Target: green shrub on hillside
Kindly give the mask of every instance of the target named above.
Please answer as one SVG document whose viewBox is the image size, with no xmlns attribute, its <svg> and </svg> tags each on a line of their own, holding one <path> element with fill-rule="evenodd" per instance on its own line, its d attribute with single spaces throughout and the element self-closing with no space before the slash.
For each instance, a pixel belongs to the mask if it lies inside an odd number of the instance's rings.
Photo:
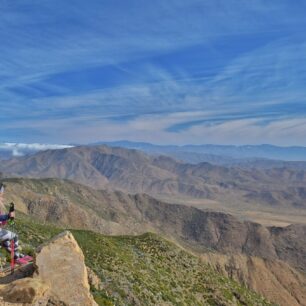
<svg viewBox="0 0 306 306">
<path fill-rule="evenodd" d="M 139 236 L 107 236 L 83 230 L 71 230 L 84 253 L 87 264 L 101 279 L 102 287 L 98 289 L 92 288 L 92 292 L 99 305 L 180 305 L 264 305 L 271 305 L 262 297 L 233 281 L 220 275 L 210 267 L 202 262 L 196 257 L 154 234 L 149 233 Z M 23 216 L 17 222 L 16 228 L 23 242 L 27 242 L 28 246 L 35 247 L 63 230 L 51 225 L 39 224 Z"/>
</svg>

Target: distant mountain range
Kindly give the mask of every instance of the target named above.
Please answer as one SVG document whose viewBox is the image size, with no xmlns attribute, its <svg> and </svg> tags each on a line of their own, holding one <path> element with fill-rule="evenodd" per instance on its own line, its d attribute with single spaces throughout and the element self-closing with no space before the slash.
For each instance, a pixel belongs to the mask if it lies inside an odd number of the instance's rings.
<svg viewBox="0 0 306 306">
<path fill-rule="evenodd" d="M 208 162 L 213 164 L 229 166 L 236 165 L 247 167 L 253 166 L 270 167 L 290 166 L 299 168 L 301 165 L 306 168 L 306 163 L 289 163 L 292 162 L 306 162 L 306 147 L 297 146 L 287 147 L 283 147 L 271 145 L 246 145 L 242 146 L 226 145 L 211 145 L 207 144 L 201 145 L 185 145 L 181 146 L 169 145 L 158 145 L 142 142 L 119 141 L 109 142 L 103 141 L 89 145 L 94 146 L 104 144 L 113 147 L 119 147 L 140 150 L 149 154 L 158 155 L 167 155 L 186 162 L 193 163 Z M 43 150 L 64 148 L 78 146 L 78 144 L 70 145 L 65 144 L 13 143 L 0 143 L 0 158 L 8 159 L 13 157 L 20 156 L 31 155 Z"/>
<path fill-rule="evenodd" d="M 268 167 L 269 161 L 264 161 L 264 159 L 271 159 L 279 161 L 306 161 L 306 147 L 293 146 L 291 147 L 283 147 L 265 144 L 261 145 L 245 145 L 241 146 L 229 145 L 212 145 L 208 144 L 200 145 L 185 145 L 181 146 L 169 145 L 155 145 L 150 143 L 140 142 L 119 141 L 115 142 L 102 142 L 96 143 L 93 145 L 104 144 L 115 147 L 122 147 L 141 150 L 151 154 L 167 154 L 190 163 L 209 162 L 215 164 L 226 165 L 243 164 L 247 165 L 253 162 L 259 164 L 259 160 Z"/>
<path fill-rule="evenodd" d="M 140 151 L 122 148 L 116 148 L 102 145 L 100 146 L 86 146 L 44 151 L 28 156 L 2 161 L 0 165 L 0 171 L 10 176 L 15 176 L 41 178 L 53 178 L 68 179 L 98 189 L 120 190 L 131 193 L 146 193 L 156 197 L 166 196 L 216 200 L 224 203 L 235 202 L 259 204 L 266 206 L 306 209 L 306 170 L 302 169 L 281 168 L 263 169 L 243 169 L 239 167 L 228 167 L 213 165 L 206 163 L 192 164 L 181 162 L 166 156 L 150 156 Z"/>
</svg>

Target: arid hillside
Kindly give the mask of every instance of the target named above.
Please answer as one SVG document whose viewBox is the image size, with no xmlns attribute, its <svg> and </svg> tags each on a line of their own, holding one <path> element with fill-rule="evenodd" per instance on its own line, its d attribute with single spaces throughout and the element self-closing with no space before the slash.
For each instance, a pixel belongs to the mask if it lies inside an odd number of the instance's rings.
<svg viewBox="0 0 306 306">
<path fill-rule="evenodd" d="M 268 260 L 257 257 L 233 254 L 231 255 L 218 254 L 214 252 L 201 255 L 201 259 L 213 267 L 224 275 L 241 283 L 261 294 L 278 305 L 289 306 L 287 305 L 294 306 L 306 305 L 306 275 L 299 272 L 283 261 L 275 260 Z"/>
<path fill-rule="evenodd" d="M 5 183 L 7 187 L 7 201 L 15 201 L 18 211 L 17 231 L 26 242 L 33 241 L 39 241 L 45 235 L 49 238 L 58 226 L 62 228 L 90 229 L 99 233 L 114 234 L 142 234 L 149 231 L 158 233 L 179 244 L 199 256 L 216 270 L 263 295 L 269 300 L 282 305 L 303 305 L 303 298 L 305 294 L 305 251 L 305 241 L 306 227 L 301 225 L 293 225 L 284 228 L 274 227 L 266 227 L 250 222 L 242 222 L 230 215 L 221 213 L 200 210 L 193 207 L 165 203 L 143 194 L 129 195 L 122 192 L 100 191 L 69 181 L 53 179 L 7 179 Z M 101 255 L 96 248 L 105 250 L 106 241 L 97 238 L 100 244 L 86 246 L 84 250 L 88 252 L 88 247 L 95 249 L 98 262 Z M 89 244 L 87 234 L 82 235 L 84 243 Z M 152 249 L 152 245 L 146 243 L 146 250 Z M 56 227 L 48 227 L 49 223 L 54 223 Z M 45 227 L 51 228 L 45 233 Z M 110 271 L 114 268 L 109 266 Z"/>
<path fill-rule="evenodd" d="M 39 178 L 53 178 L 68 179 L 98 189 L 121 190 L 130 193 L 146 193 L 159 198 L 163 196 L 176 196 L 200 199 L 208 199 L 217 201 L 224 204 L 229 203 L 243 203 L 249 206 L 260 205 L 277 209 L 285 209 L 306 210 L 306 170 L 282 167 L 269 169 L 255 168 L 246 169 L 238 167 L 227 167 L 212 165 L 208 163 L 192 164 L 187 164 L 165 156 L 153 157 L 139 151 L 120 148 L 112 148 L 105 146 L 96 146 L 94 147 L 79 147 L 56 150 L 49 150 L 30 156 L 4 161 L 0 164 L 0 169 L 5 175 Z"/>
<path fill-rule="evenodd" d="M 6 279 L 5 285 L 0 285 L 0 305 L 11 306 L 31 306 L 72 305 L 93 306 L 98 304 L 102 306 L 147 305 L 175 305 L 179 303 L 185 305 L 222 305 L 226 306 L 241 305 L 267 306 L 274 305 L 262 296 L 221 273 L 198 258 L 174 244 L 152 233 L 147 233 L 140 236 L 107 236 L 87 231 L 77 230 L 62 232 L 61 228 L 48 225 L 44 225 L 31 221 L 18 219 L 22 224 L 19 236 L 33 247 L 38 246 L 35 250 L 35 263 L 33 268 L 29 267 L 28 272 L 10 275 Z"/>
<path fill-rule="evenodd" d="M 100 191 L 68 181 L 64 181 L 53 179 L 38 180 L 34 179 L 8 179 L 4 182 L 7 186 L 7 201 L 13 200 L 16 204 L 18 209 L 24 213 L 44 222 L 51 222 L 63 226 L 88 229 L 107 234 L 139 234 L 149 231 L 154 231 L 172 239 L 187 247 L 200 252 L 210 250 L 214 250 L 225 253 L 240 253 L 270 259 L 281 259 L 302 271 L 306 271 L 306 244 L 304 238 L 306 234 L 306 226 L 297 224 L 286 227 L 265 227 L 259 224 L 250 222 L 243 222 L 228 214 L 201 210 L 191 207 L 163 202 L 144 194 L 129 195 L 122 192 Z"/>
</svg>

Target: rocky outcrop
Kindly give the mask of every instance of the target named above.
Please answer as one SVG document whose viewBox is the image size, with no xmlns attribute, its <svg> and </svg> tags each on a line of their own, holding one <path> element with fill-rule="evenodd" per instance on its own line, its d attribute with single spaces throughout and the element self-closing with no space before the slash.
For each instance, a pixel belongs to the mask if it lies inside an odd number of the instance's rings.
<svg viewBox="0 0 306 306">
<path fill-rule="evenodd" d="M 297 271 L 284 262 L 279 260 L 266 260 L 256 257 L 234 254 L 236 255 L 223 255 L 216 253 L 208 253 L 201 256 L 203 260 L 211 265 L 217 270 L 226 276 L 231 278 L 243 284 L 264 296 L 269 300 L 281 306 L 306 306 L 306 279 L 305 275 Z"/>
<path fill-rule="evenodd" d="M 97 290 L 103 290 L 104 288 L 104 287 L 101 280 L 97 275 L 91 268 L 87 267 L 88 279 L 89 283 L 91 287 Z"/>
<path fill-rule="evenodd" d="M 46 298 L 47 299 L 46 295 L 49 289 L 49 287 L 39 279 L 29 278 L 24 278 L 15 281 L 4 286 L 0 287 L 0 297 L 1 295 L 0 305 L 22 305 L 27 304 L 34 305 L 38 305 L 39 302 Z"/>
<path fill-rule="evenodd" d="M 88 306 L 97 305 L 94 301 L 90 293 L 87 270 L 84 261 L 84 256 L 82 251 L 71 233 L 66 231 L 52 239 L 47 245 L 43 245 L 37 252 L 35 265 L 36 267 L 35 278 L 38 278 L 50 287 L 49 294 L 65 304 L 71 306 L 75 306 L 79 305 Z"/>
<path fill-rule="evenodd" d="M 97 306 L 90 292 L 87 270 L 84 261 L 84 256 L 73 235 L 67 231 L 60 234 L 38 249 L 35 262 L 35 271 L 32 277 L 28 277 L 16 280 L 5 285 L 0 286 L 0 305 L 32 305 L 47 306 L 51 305 L 68 306 Z"/>
</svg>

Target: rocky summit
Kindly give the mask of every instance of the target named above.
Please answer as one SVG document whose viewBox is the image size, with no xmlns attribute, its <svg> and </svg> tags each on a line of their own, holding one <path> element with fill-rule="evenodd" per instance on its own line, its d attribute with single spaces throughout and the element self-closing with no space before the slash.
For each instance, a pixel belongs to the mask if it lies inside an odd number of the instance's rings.
<svg viewBox="0 0 306 306">
<path fill-rule="evenodd" d="M 40 244 L 35 251 L 35 262 L 32 273 L 16 274 L 15 279 L 3 278 L 0 289 L 1 305 L 13 306 L 24 305 L 46 306 L 105 305 L 111 306 L 136 305 L 219 305 L 250 305 L 265 306 L 272 305 L 263 297 L 219 272 L 204 262 L 198 257 L 191 254 L 174 244 L 154 234 L 150 233 L 139 236 L 107 236 L 88 231 L 78 230 L 67 231 L 56 234 L 62 230 L 49 225 L 30 223 L 24 226 L 28 235 L 27 240 L 32 246 Z M 21 238 L 25 241 L 25 235 L 21 233 Z M 51 235 L 56 237 L 47 240 Z M 34 225 L 35 231 L 31 231 Z M 49 241 L 41 244 L 45 240 Z"/>
<path fill-rule="evenodd" d="M 32 305 L 47 306 L 51 305 L 72 306 L 93 306 L 97 305 L 90 292 L 87 270 L 84 261 L 84 255 L 71 233 L 67 231 L 55 237 L 46 244 L 41 246 L 37 250 L 34 266 L 34 274 L 30 277 L 21 278 L 13 281 L 0 287 L 0 295 L 2 299 L 0 305 Z"/>
</svg>

